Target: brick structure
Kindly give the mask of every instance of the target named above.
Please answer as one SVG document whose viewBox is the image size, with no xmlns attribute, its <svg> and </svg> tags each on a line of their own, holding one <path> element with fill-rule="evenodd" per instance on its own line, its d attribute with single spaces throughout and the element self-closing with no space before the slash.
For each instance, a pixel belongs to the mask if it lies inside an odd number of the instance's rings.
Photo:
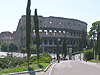
<svg viewBox="0 0 100 75">
<path fill-rule="evenodd" d="M 47 17 L 40 16 L 38 17 L 39 19 L 39 23 L 40 31 L 39 29 L 41 40 L 41 46 L 42 52 L 46 51 L 45 52 L 49 51 L 54 52 L 56 48 L 56 40 L 58 40 L 59 38 L 60 48 L 63 41 L 65 35 L 66 36 L 67 42 L 68 49 L 69 48 L 73 47 L 72 46 L 72 42 L 74 39 L 75 43 L 74 41 L 74 45 L 77 44 L 78 44 L 78 38 L 81 37 L 81 33 L 83 29 L 84 29 L 87 34 L 87 23 L 76 19 L 72 19 L 60 17 L 51 17 L 53 16 Z M 18 44 L 19 48 L 19 49 L 23 47 L 25 47 L 26 41 L 26 17 L 24 14 L 19 21 L 15 36 L 14 37 L 14 41 Z M 34 23 L 33 16 L 31 16 L 32 32 L 31 39 L 32 37 L 32 44 L 35 45 L 35 36 Z"/>
<path fill-rule="evenodd" d="M 13 42 L 13 33 L 12 33 L 8 31 L 4 31 L 6 32 L 1 32 L 1 44 L 4 43 L 9 43 Z"/>
</svg>

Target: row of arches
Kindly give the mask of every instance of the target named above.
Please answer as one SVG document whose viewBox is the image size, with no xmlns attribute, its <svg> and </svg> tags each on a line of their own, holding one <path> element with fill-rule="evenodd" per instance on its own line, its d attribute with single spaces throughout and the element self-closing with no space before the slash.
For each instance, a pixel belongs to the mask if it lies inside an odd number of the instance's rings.
<svg viewBox="0 0 100 75">
<path fill-rule="evenodd" d="M 63 31 L 59 31 L 53 30 L 55 31 L 49 30 L 39 30 L 39 34 L 42 35 L 65 35 L 77 37 L 81 37 L 81 33 L 79 32 L 69 32 Z M 33 30 L 33 35 L 35 35 L 35 30 Z"/>
<path fill-rule="evenodd" d="M 57 40 L 59 39 L 42 39 L 41 41 L 41 45 L 56 45 L 57 44 Z M 70 40 L 72 39 L 66 41 L 67 46 L 68 45 L 73 45 L 71 44 L 75 45 L 78 45 L 78 40 Z M 63 39 L 60 39 L 59 41 L 59 45 L 62 45 L 63 41 Z M 33 44 L 36 44 L 35 40 L 33 40 Z"/>
</svg>

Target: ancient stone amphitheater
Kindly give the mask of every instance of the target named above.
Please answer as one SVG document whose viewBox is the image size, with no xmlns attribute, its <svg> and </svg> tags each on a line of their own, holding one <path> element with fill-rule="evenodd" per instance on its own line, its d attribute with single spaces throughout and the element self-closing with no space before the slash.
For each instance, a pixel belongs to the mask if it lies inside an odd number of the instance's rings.
<svg viewBox="0 0 100 75">
<path fill-rule="evenodd" d="M 61 46 L 65 35 L 66 37 L 67 43 L 67 47 L 70 48 L 72 47 L 72 43 L 74 40 L 74 46 L 77 45 L 78 45 L 78 40 L 80 36 L 81 39 L 81 33 L 84 28 L 85 32 L 87 32 L 87 23 L 76 19 L 65 18 L 61 17 L 52 17 L 54 16 L 46 17 L 40 16 L 38 17 L 39 19 L 39 26 L 40 30 L 39 31 L 41 39 L 41 52 L 55 52 L 56 46 L 56 40 L 58 40 L 60 45 L 60 49 L 61 51 Z M 14 37 L 14 41 L 18 44 L 19 48 L 19 49 L 23 47 L 25 47 L 26 41 L 25 42 L 26 38 L 26 17 L 24 14 L 19 21 L 16 31 L 16 35 Z M 35 36 L 34 23 L 33 16 L 31 16 L 32 32 L 31 39 L 32 37 L 32 45 L 36 45 L 35 40 Z"/>
</svg>

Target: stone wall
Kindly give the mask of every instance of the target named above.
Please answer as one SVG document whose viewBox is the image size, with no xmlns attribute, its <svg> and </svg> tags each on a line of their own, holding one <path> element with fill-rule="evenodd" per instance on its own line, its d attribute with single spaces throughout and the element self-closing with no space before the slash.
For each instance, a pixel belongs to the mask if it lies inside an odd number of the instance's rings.
<svg viewBox="0 0 100 75">
<path fill-rule="evenodd" d="M 41 42 L 42 40 L 41 45 L 42 49 L 46 50 L 45 49 L 45 48 L 47 49 L 54 48 L 56 46 L 55 41 L 55 39 L 56 41 L 59 37 L 61 41 L 61 44 L 65 35 L 66 35 L 67 43 L 68 43 L 68 47 L 71 47 L 73 39 L 74 40 L 75 40 L 77 44 L 77 42 L 79 37 L 81 37 L 81 31 L 84 29 L 87 34 L 87 23 L 84 22 L 76 19 L 72 19 L 59 17 L 51 17 L 53 16 L 47 17 L 39 16 L 38 19 L 39 17 L 39 22 L 40 32 Z M 26 19 L 24 14 L 19 21 L 17 28 L 16 33 L 14 37 L 14 41 L 18 44 L 19 48 L 19 49 L 23 47 L 25 47 L 26 39 Z M 33 16 L 31 17 L 32 31 L 32 38 L 31 36 L 32 40 L 32 44 L 35 44 L 34 38 L 35 38 L 34 22 L 33 17 Z M 52 42 L 52 43 L 49 42 L 53 41 Z M 47 44 L 44 43 L 48 42 L 47 43 Z"/>
<path fill-rule="evenodd" d="M 12 33 L 8 31 L 4 31 L 6 32 L 1 32 L 1 44 L 5 43 L 9 43 L 13 42 L 13 33 Z"/>
</svg>

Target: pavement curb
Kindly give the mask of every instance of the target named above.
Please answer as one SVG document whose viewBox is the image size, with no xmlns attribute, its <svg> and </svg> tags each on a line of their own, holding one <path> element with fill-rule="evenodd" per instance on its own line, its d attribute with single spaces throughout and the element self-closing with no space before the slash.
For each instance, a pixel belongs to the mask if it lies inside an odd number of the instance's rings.
<svg viewBox="0 0 100 75">
<path fill-rule="evenodd" d="M 54 63 L 52 66 L 52 67 L 48 75 L 51 75 L 51 73 L 54 67 L 57 63 Z"/>
<path fill-rule="evenodd" d="M 40 70 L 28 71 L 18 72 L 14 73 L 4 74 L 2 75 L 15 75 L 20 74 L 31 73 L 43 71 L 43 69 L 38 69 Z"/>
<path fill-rule="evenodd" d="M 53 63 L 52 63 L 44 69 L 44 71 L 45 73 L 48 69 Z"/>
</svg>

